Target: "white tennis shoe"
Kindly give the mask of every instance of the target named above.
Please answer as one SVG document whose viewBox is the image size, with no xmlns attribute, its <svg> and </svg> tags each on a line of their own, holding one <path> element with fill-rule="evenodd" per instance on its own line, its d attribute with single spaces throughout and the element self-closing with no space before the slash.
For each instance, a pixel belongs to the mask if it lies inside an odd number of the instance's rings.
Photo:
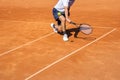
<svg viewBox="0 0 120 80">
<path fill-rule="evenodd" d="M 66 34 L 63 35 L 63 40 L 66 41 L 68 41 L 68 35 Z"/>
<path fill-rule="evenodd" d="M 57 33 L 59 31 L 57 30 L 59 29 L 55 28 L 55 24 L 53 23 L 51 23 L 51 26 L 54 32 Z"/>
</svg>

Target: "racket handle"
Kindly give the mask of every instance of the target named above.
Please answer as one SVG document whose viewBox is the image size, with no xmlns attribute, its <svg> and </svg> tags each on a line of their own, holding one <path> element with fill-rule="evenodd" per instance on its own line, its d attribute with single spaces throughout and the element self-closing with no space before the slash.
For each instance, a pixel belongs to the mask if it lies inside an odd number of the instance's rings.
<svg viewBox="0 0 120 80">
<path fill-rule="evenodd" d="M 71 20 L 70 24 L 76 25 L 76 23 L 72 21 Z"/>
</svg>

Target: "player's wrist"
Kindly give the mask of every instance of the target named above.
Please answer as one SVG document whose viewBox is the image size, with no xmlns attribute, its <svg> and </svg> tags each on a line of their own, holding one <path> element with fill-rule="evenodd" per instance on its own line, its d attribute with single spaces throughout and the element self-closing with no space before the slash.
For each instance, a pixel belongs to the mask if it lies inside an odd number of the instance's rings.
<svg viewBox="0 0 120 80">
<path fill-rule="evenodd" d="M 66 18 L 67 22 L 71 23 L 70 22 L 72 21 L 68 18 Z"/>
</svg>

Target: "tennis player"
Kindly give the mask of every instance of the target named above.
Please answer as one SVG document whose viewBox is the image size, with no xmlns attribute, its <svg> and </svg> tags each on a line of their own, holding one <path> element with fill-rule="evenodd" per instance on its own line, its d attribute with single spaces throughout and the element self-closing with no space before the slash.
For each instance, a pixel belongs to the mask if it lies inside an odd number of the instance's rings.
<svg viewBox="0 0 120 80">
<path fill-rule="evenodd" d="M 64 41 L 68 41 L 68 36 L 66 32 L 66 21 L 70 23 L 72 22 L 70 18 L 69 19 L 70 13 L 70 8 L 75 1 L 76 0 L 58 0 L 57 4 L 55 5 L 52 12 L 53 12 L 54 19 L 56 20 L 57 24 L 51 23 L 51 27 L 53 28 L 54 32 L 58 33 L 59 32 L 63 32 L 63 39 Z"/>
</svg>

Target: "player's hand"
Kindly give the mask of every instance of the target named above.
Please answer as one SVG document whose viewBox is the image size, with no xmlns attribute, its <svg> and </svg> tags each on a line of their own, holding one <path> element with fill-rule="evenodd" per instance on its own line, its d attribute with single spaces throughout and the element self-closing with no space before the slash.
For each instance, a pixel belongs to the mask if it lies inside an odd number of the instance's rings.
<svg viewBox="0 0 120 80">
<path fill-rule="evenodd" d="M 70 23 L 72 21 L 68 18 L 66 18 L 66 21 Z"/>
</svg>

